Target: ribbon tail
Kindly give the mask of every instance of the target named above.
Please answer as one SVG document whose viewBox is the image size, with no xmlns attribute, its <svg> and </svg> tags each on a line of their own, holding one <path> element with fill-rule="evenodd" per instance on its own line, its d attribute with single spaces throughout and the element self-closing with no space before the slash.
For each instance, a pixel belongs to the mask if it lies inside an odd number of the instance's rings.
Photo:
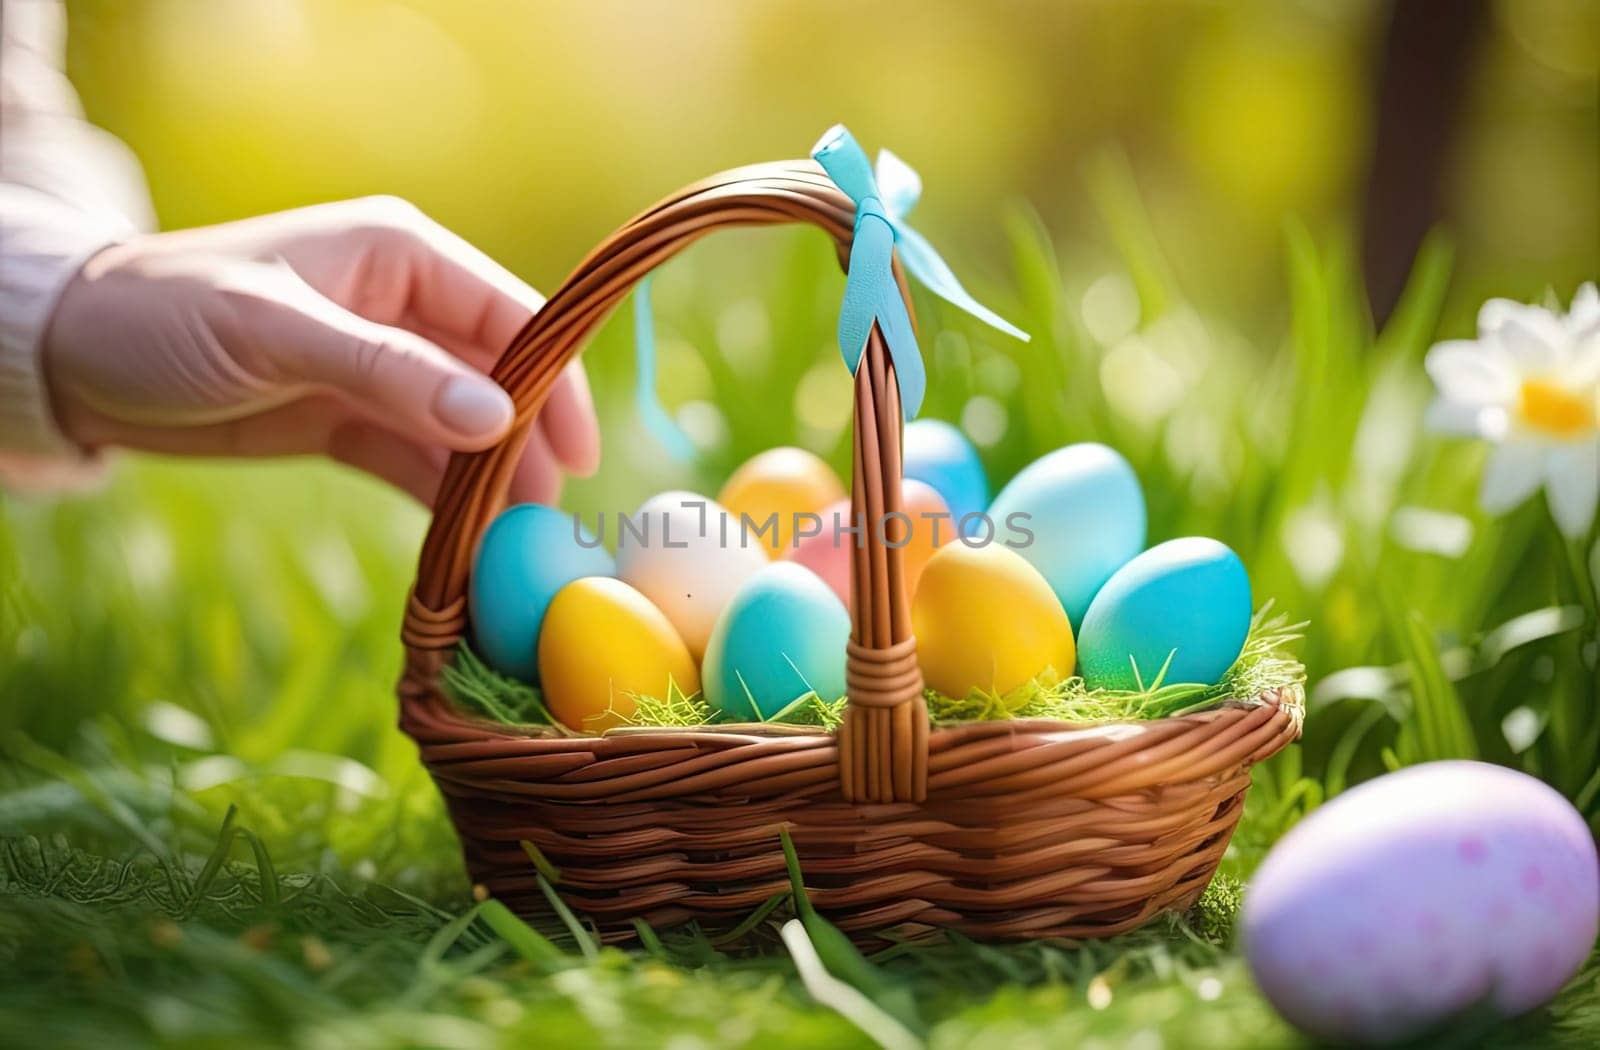
<svg viewBox="0 0 1600 1050">
<path fill-rule="evenodd" d="M 853 374 L 859 365 L 868 336 L 879 315 L 885 292 L 896 290 L 892 266 L 895 232 L 879 210 L 858 213 L 852 239 L 838 331 L 839 344 L 845 363 Z"/>
<path fill-rule="evenodd" d="M 880 329 L 893 359 L 901 395 L 902 408 L 906 418 L 913 418 L 921 407 L 926 385 L 925 371 L 914 330 L 892 270 L 893 231 L 880 213 L 868 213 L 858 220 L 852 246 L 838 332 L 840 347 L 845 362 L 853 375 L 859 366 L 873 326 Z"/>
<path fill-rule="evenodd" d="M 897 246 L 902 263 L 911 274 L 930 291 L 990 326 L 1024 342 L 1030 341 L 1030 336 L 981 304 L 967 292 L 939 254 L 923 236 L 907 224 L 896 222 L 895 227 Z"/>
<path fill-rule="evenodd" d="M 924 399 L 926 387 L 925 366 L 908 312 L 896 286 L 891 290 L 888 300 L 881 304 L 878 320 L 894 364 L 904 420 L 910 421 L 918 415 Z"/>
<path fill-rule="evenodd" d="M 676 461 L 687 462 L 695 457 L 695 449 L 687 434 L 676 424 L 659 401 L 656 391 L 657 359 L 650 291 L 653 275 L 645 275 L 634 291 L 634 327 L 636 358 L 636 405 L 641 422 L 667 453 Z"/>
</svg>

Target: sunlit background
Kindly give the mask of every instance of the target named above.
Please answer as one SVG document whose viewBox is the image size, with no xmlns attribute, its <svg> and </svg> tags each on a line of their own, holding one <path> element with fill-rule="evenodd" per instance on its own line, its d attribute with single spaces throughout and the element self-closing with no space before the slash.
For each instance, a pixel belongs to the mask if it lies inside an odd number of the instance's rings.
<svg viewBox="0 0 1600 1050">
<path fill-rule="evenodd" d="M 90 117 L 123 138 L 143 162 L 162 226 L 172 229 L 370 192 L 404 195 L 547 292 L 609 230 L 678 186 L 731 165 L 803 156 L 824 127 L 843 120 L 869 150 L 887 145 L 921 171 L 926 191 L 914 219 L 981 299 L 1035 335 L 1019 345 L 918 294 L 931 415 L 961 423 L 999 484 L 1038 454 L 1077 439 L 1112 443 L 1132 461 L 1149 497 L 1152 541 L 1199 533 L 1224 539 L 1244 557 L 1256 596 L 1305 621 L 1311 701 L 1303 744 L 1261 766 L 1223 872 L 1245 877 L 1286 827 L 1349 784 L 1401 763 L 1478 755 L 1544 776 L 1600 827 L 1600 711 L 1595 666 L 1600 547 L 1563 542 L 1539 499 L 1499 518 L 1476 507 L 1484 447 L 1425 433 L 1427 345 L 1467 333 L 1488 296 L 1565 302 L 1600 271 L 1600 4 L 1577 0 L 1411 5 L 1449 11 L 1408 47 L 1446 39 L 1455 12 L 1482 11 L 1459 50 L 1460 81 L 1430 88 L 1434 62 L 1401 64 L 1422 93 L 1396 99 L 1383 85 L 1391 7 L 1373 2 L 1176 3 L 520 2 L 514 0 L 72 0 L 68 67 Z M 14 981 L 0 981 L 0 1029 L 64 1046 L 143 1038 L 238 1043 L 245 1017 L 263 1042 L 477 1045 L 491 1032 L 593 1034 L 633 1046 L 641 1024 L 714 1035 L 725 1019 L 767 1047 L 839 1037 L 786 971 L 775 999 L 762 969 L 683 974 L 607 963 L 551 983 L 500 967 L 445 972 L 428 938 L 467 906 L 457 850 L 413 745 L 394 728 L 399 621 L 427 514 L 377 483 L 328 464 L 185 464 L 129 456 L 102 491 L 58 499 L 0 494 L 0 883 L 30 903 L 0 925 Z M 738 461 L 765 447 L 798 442 L 847 468 L 850 381 L 832 341 L 843 279 L 819 234 L 765 230 L 720 236 L 666 265 L 655 286 L 663 400 L 698 445 L 696 462 L 676 464 L 651 442 L 632 409 L 633 353 L 626 317 L 604 330 L 586 355 L 604 422 L 605 462 L 598 477 L 568 486 L 572 509 L 623 511 L 668 486 L 714 492 Z M 1112 1009 L 1067 1009 L 1110 963 L 1087 948 L 1066 967 L 981 961 L 988 978 L 1035 982 L 991 1012 L 992 985 L 940 987 L 938 1013 L 963 1016 L 943 1045 L 1016 1042 L 1008 1011 L 1027 1014 L 1052 1045 L 1126 1045 L 1142 1024 L 1181 1044 L 1289 1039 L 1223 948 L 1176 966 L 1168 956 L 1118 957 Z M 1400 146 L 1442 140 L 1427 213 L 1438 218 L 1392 321 L 1366 303 L 1362 229 L 1404 233 L 1417 208 L 1368 215 L 1375 136 L 1418 103 L 1433 118 L 1401 127 Z M 264 851 L 217 883 L 222 917 L 177 909 L 231 804 Z M 262 928 L 305 932 L 336 967 L 313 979 L 309 943 L 284 934 L 261 950 L 212 951 Z M 120 978 L 97 985 L 82 930 L 94 930 Z M 280 911 L 250 901 L 274 869 L 288 889 Z M 185 921 L 186 949 L 151 933 L 173 913 Z M 113 880 L 127 858 L 166 875 Z M 1211 988 L 1203 1012 L 1173 974 Z"/>
<path fill-rule="evenodd" d="M 1112 345 L 1141 321 L 1126 255 L 1155 256 L 1183 298 L 1270 350 L 1286 326 L 1285 217 L 1355 244 L 1369 170 L 1387 6 L 1373 2 L 1121 3 L 541 3 L 522 0 L 161 0 L 71 3 L 70 67 L 91 117 L 127 140 L 144 163 L 162 225 L 182 227 L 375 191 L 406 196 L 541 288 L 552 289 L 588 248 L 623 219 L 682 183 L 738 163 L 802 155 L 824 126 L 844 120 L 868 146 L 889 145 L 921 170 L 928 188 L 918 217 L 964 271 L 1004 303 L 1011 280 L 1003 221 L 1028 208 L 1044 226 L 1095 340 Z M 1593 276 L 1600 233 L 1600 156 L 1595 83 L 1600 17 L 1584 0 L 1501 0 L 1471 41 L 1439 197 L 1457 257 L 1443 324 L 1460 330 L 1487 294 L 1532 298 Z M 699 305 L 726 308 L 718 343 L 679 349 L 792 355 L 821 353 L 758 315 L 765 286 L 742 268 L 709 266 L 716 278 L 695 287 Z M 1101 373 L 1115 404 L 1152 416 L 1181 391 L 1183 364 L 1133 349 Z M 705 369 L 681 353 L 669 358 L 669 401 L 706 399 Z M 836 428 L 843 414 L 815 409 L 816 390 L 802 387 L 796 408 Z M 688 423 L 716 432 L 717 419 L 693 406 Z M 1117 384 L 1135 374 L 1149 380 L 1134 396 Z M 979 438 L 1002 422 L 979 409 Z M 1143 319 L 1161 312 L 1143 288 Z"/>
<path fill-rule="evenodd" d="M 148 0 L 136 3 L 71 2 L 71 70 L 91 117 L 123 137 L 145 163 L 162 223 L 173 228 L 379 190 L 408 196 L 540 286 L 552 287 L 584 250 L 621 219 L 673 187 L 727 165 L 803 154 L 823 127 L 844 120 L 865 143 L 890 145 L 920 168 L 929 188 L 922 218 L 971 267 L 997 266 L 996 208 L 1025 199 L 1075 257 L 1104 239 L 1085 167 L 1109 147 L 1129 157 L 1140 193 L 1185 291 L 1236 313 L 1267 312 L 1283 297 L 1279 229 L 1286 213 L 1329 224 L 1351 220 L 1361 200 L 1387 5 L 1369 2 L 1113 3 L 604 2 L 563 4 L 505 0 Z M 1597 230 L 1595 68 L 1599 17 L 1585 0 L 1500 0 L 1475 44 L 1447 177 L 1447 209 L 1459 247 L 1458 308 L 1489 290 L 1529 296 L 1591 275 Z"/>
</svg>

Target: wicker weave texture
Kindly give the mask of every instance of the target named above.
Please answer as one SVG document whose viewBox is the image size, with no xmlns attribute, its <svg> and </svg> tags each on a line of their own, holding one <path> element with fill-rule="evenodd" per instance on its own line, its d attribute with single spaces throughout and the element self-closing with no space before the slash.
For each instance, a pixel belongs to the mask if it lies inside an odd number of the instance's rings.
<svg viewBox="0 0 1600 1050">
<path fill-rule="evenodd" d="M 1299 733 L 1303 697 L 1296 688 L 1239 705 L 1148 723 L 1069 728 L 1049 721 L 990 722 L 938 728 L 931 733 L 928 798 L 922 803 L 850 804 L 838 794 L 838 744 L 829 734 L 776 732 L 770 727 L 615 732 L 599 738 L 513 737 L 482 726 L 474 734 L 444 700 L 411 706 L 407 724 L 448 801 L 474 880 L 511 906 L 537 911 L 543 900 L 522 841 L 533 844 L 560 870 L 562 898 L 611 933 L 627 935 L 633 917 L 661 926 L 693 918 L 712 926 L 731 925 L 788 885 L 777 830 L 790 829 L 816 905 L 849 931 L 934 926 L 991 938 L 1106 936 L 1134 928 L 1165 909 L 1187 907 L 1209 881 L 1239 817 L 1251 764 L 1280 750 Z"/>
</svg>

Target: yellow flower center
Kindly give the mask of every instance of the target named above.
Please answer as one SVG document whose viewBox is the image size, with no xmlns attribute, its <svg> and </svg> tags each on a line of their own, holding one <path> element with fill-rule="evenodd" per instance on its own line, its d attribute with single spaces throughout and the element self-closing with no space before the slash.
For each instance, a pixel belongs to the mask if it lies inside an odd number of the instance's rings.
<svg viewBox="0 0 1600 1050">
<path fill-rule="evenodd" d="M 1595 405 L 1578 394 L 1550 381 L 1541 379 L 1527 379 L 1522 384 L 1520 394 L 1520 416 L 1527 425 L 1557 437 L 1573 437 L 1595 427 L 1597 422 Z"/>
</svg>

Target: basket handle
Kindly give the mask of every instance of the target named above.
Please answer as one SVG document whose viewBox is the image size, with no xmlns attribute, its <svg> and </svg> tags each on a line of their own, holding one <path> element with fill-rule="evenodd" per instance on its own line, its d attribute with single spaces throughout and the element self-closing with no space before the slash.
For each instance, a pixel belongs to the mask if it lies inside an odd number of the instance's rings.
<svg viewBox="0 0 1600 1050">
<path fill-rule="evenodd" d="M 453 454 L 441 484 L 402 629 L 407 665 L 399 689 L 403 710 L 423 705 L 464 631 L 467 580 L 477 539 L 503 506 L 511 477 L 536 418 L 563 368 L 580 353 L 589 336 L 643 277 L 708 232 L 727 227 L 809 222 L 832 236 L 842 262 L 848 259 L 856 208 L 813 161 L 794 161 L 738 168 L 691 185 L 634 218 L 595 248 L 515 337 L 490 374 L 511 396 L 517 412 L 511 433 L 498 445 L 482 452 Z M 901 511 L 901 407 L 891 359 L 880 332 L 874 327 L 855 379 L 852 514 L 866 524 L 863 540 L 852 547 L 852 634 L 847 653 L 848 706 L 838 737 L 841 790 L 850 801 L 921 801 L 926 791 L 928 724 L 905 590 L 901 549 L 909 523 Z M 897 266 L 902 295 L 910 300 Z"/>
</svg>

